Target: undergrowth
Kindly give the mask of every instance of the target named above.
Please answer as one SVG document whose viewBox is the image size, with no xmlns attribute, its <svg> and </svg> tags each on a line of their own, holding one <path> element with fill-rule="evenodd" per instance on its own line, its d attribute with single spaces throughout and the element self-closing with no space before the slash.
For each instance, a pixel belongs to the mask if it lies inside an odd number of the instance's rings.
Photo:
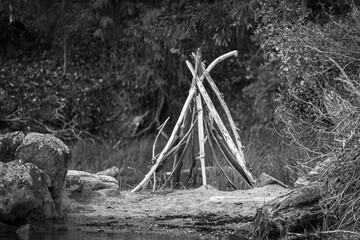
<svg viewBox="0 0 360 240">
<path fill-rule="evenodd" d="M 94 173 L 116 166 L 121 170 L 121 174 L 117 178 L 121 189 L 127 189 L 132 187 L 140 181 L 147 169 L 151 155 L 153 139 L 149 137 L 131 141 L 125 145 L 121 145 L 116 147 L 112 144 L 104 142 L 98 143 L 90 141 L 79 141 L 71 146 L 73 157 L 72 162 L 69 169 L 73 169 L 91 172 Z"/>
<path fill-rule="evenodd" d="M 301 176 L 304 172 L 304 167 L 306 160 L 308 157 L 306 152 L 290 143 L 276 132 L 275 130 L 269 128 L 265 129 L 262 129 L 254 134 L 247 134 L 244 140 L 245 149 L 244 150 L 245 158 L 251 167 L 254 175 L 258 178 L 263 172 L 281 181 L 287 185 L 292 186 L 299 176 Z"/>
<path fill-rule="evenodd" d="M 283 13 L 273 11 L 272 5 L 263 5 L 262 14 L 262 27 L 258 26 L 257 33 L 261 40 L 269 62 L 280 64 L 278 77 L 282 82 L 278 98 L 277 117 L 283 125 L 282 131 L 313 158 L 307 161 L 315 167 L 309 176 L 310 180 L 321 184 L 320 219 L 317 227 L 324 231 L 347 231 L 360 232 L 360 227 L 359 213 L 360 205 L 359 185 L 360 175 L 359 167 L 360 161 L 359 145 L 360 141 L 360 100 L 359 61 L 360 54 L 360 9 L 356 1 L 344 1 L 348 6 L 349 11 L 346 15 L 338 16 L 333 12 L 324 8 L 324 13 L 328 18 L 325 22 L 309 21 L 300 5 L 289 8 L 286 1 L 276 1 L 285 7 Z M 278 15 L 288 16 L 280 21 Z"/>
<path fill-rule="evenodd" d="M 116 166 L 120 169 L 120 174 L 116 177 L 119 182 L 121 190 L 130 189 L 136 186 L 142 179 L 149 170 L 154 138 L 149 136 L 141 139 L 137 139 L 115 147 L 111 144 L 105 142 L 97 143 L 90 141 L 79 141 L 71 146 L 73 158 L 70 169 L 82 170 L 94 173 Z M 273 130 L 268 130 L 272 133 L 263 135 L 259 134 L 247 134 L 243 139 L 245 159 L 249 165 L 255 177 L 257 177 L 262 173 L 266 173 L 290 186 L 292 185 L 300 171 L 296 163 L 305 157 L 303 152 L 284 142 L 280 136 L 273 132 Z M 209 171 L 207 176 L 208 184 L 213 185 L 221 190 L 233 190 L 228 183 L 227 179 L 218 168 L 215 163 L 214 158 L 218 160 L 223 167 L 234 184 L 240 189 L 247 189 L 246 185 L 235 171 L 232 170 L 222 157 L 220 153 L 216 156 L 212 156 L 211 151 L 206 148 L 206 165 Z M 197 183 L 185 184 L 189 175 L 185 169 L 189 169 L 191 164 L 191 159 L 184 159 L 182 179 L 183 187 L 197 187 L 201 182 L 201 174 L 197 175 Z M 158 174 L 158 183 L 163 183 L 166 177 L 165 173 L 171 171 L 173 160 L 170 158 L 165 161 L 162 173 Z M 155 153 L 159 153 L 166 142 L 163 139 L 158 142 Z M 196 157 L 196 149 L 193 157 Z M 165 187 L 172 187 L 169 184 Z"/>
</svg>

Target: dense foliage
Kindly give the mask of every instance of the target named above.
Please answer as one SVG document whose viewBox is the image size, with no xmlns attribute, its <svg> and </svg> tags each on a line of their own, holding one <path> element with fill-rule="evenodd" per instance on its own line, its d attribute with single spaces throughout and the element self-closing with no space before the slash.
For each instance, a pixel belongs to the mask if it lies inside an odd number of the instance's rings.
<svg viewBox="0 0 360 240">
<path fill-rule="evenodd" d="M 307 151 L 311 157 L 311 164 L 326 160 L 327 166 L 327 173 L 320 176 L 316 179 L 327 183 L 321 205 L 324 217 L 324 227 L 328 229 L 345 229 L 358 230 L 358 206 L 359 153 L 358 149 L 360 140 L 359 117 L 360 96 L 359 87 L 359 39 L 360 13 L 358 7 L 354 2 L 350 5 L 341 2 L 338 7 L 348 10 L 338 12 L 325 8 L 321 19 L 311 18 L 311 13 L 303 11 L 303 6 L 298 2 L 291 6 L 280 0 L 269 4 L 264 4 L 259 12 L 257 35 L 266 51 L 269 64 L 277 63 L 279 67 L 278 76 L 282 84 L 278 99 L 277 115 L 283 125 L 285 134 L 289 137 L 298 145 Z"/>
<path fill-rule="evenodd" d="M 261 57 L 256 44 L 251 41 L 252 14 L 257 5 L 256 1 L 162 1 L 157 3 L 124 1 L 107 1 L 103 0 L 89 1 L 22 1 L 3 1 L 0 6 L 2 19 L 6 19 L 1 28 L 2 36 L 1 67 L 2 118 L 7 127 L 14 130 L 31 126 L 32 130 L 52 132 L 65 139 L 100 136 L 111 141 L 124 137 L 139 136 L 126 130 L 135 115 L 147 116 L 143 124 L 143 130 L 153 130 L 168 116 L 175 118 L 187 94 L 191 80 L 189 72 L 185 65 L 185 59 L 200 46 L 203 50 L 204 59 L 212 60 L 225 52 L 236 49 L 241 53 L 238 59 L 222 64 L 220 68 L 215 69 L 213 75 L 221 89 L 234 103 L 234 107 L 239 107 L 241 112 L 245 111 L 251 113 L 251 104 L 244 102 L 244 96 L 238 93 L 250 83 L 255 81 Z M 256 115 L 239 114 L 238 120 L 244 123 L 254 122 Z M 21 28 L 13 29 L 15 21 L 22 24 Z"/>
</svg>

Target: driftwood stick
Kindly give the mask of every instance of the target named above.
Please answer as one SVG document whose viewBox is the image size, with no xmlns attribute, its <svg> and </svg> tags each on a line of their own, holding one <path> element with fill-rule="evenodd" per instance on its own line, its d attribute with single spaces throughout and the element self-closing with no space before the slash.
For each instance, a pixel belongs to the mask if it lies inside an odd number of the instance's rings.
<svg viewBox="0 0 360 240">
<path fill-rule="evenodd" d="M 210 129 L 209 122 L 207 121 L 205 121 L 205 127 L 206 131 L 209 141 L 209 145 L 211 150 L 214 157 L 214 159 L 217 165 L 224 175 L 225 177 L 228 181 L 231 186 L 236 190 L 237 190 L 237 188 L 233 182 L 231 180 L 223 168 L 218 160 L 215 156 L 216 152 L 212 142 L 211 137 L 214 139 L 213 133 L 212 133 Z M 228 162 L 230 161 L 225 158 L 227 158 L 223 151 L 222 150 L 218 143 L 217 144 L 219 149 L 223 156 L 226 160 Z"/>
<path fill-rule="evenodd" d="M 187 156 L 191 161 L 190 169 L 189 174 L 186 181 L 185 180 L 185 185 L 188 185 L 192 177 L 196 172 L 197 161 L 194 153 L 195 151 L 195 138 L 194 133 L 192 133 L 189 139 L 189 151 L 187 154 Z M 191 122 L 193 123 L 197 120 L 196 115 L 196 104 L 193 104 L 192 118 Z M 185 155 L 185 152 L 184 153 Z"/>
<path fill-rule="evenodd" d="M 243 146 L 241 142 L 240 137 L 237 131 L 237 129 L 234 122 L 228 107 L 225 101 L 224 100 L 223 94 L 220 91 L 216 85 L 214 81 L 206 70 L 204 64 L 201 64 L 201 70 L 203 71 L 203 75 L 204 75 L 207 81 L 216 95 L 226 115 L 233 133 L 235 140 L 237 146 L 241 155 L 244 159 Z"/>
<path fill-rule="evenodd" d="M 205 149 L 204 144 L 205 146 L 204 130 L 203 111 L 202 103 L 200 94 L 199 93 L 196 97 L 197 108 L 198 116 L 198 130 L 199 150 L 199 158 L 201 166 L 202 173 L 202 177 L 203 185 L 206 186 L 207 184 L 206 176 L 205 161 Z"/>
<path fill-rule="evenodd" d="M 173 178 L 172 179 L 172 186 L 173 186 L 180 181 L 181 166 L 181 162 L 179 165 L 178 162 L 180 162 L 179 157 L 179 151 L 175 151 L 177 152 L 174 155 L 173 166 L 173 170 L 175 173 Z M 201 59 L 201 52 L 199 47 L 195 56 L 195 72 L 197 72 L 200 67 Z M 184 118 L 180 127 L 180 132 L 179 134 L 180 140 L 183 136 L 185 131 L 187 114 L 188 110 L 185 114 Z M 195 85 L 196 77 L 194 76 L 192 81 L 191 86 L 192 87 Z"/>
<path fill-rule="evenodd" d="M 209 72 L 220 62 L 232 56 L 238 56 L 238 52 L 239 51 L 236 50 L 232 51 L 221 56 L 217 58 L 208 66 L 206 70 L 208 71 L 206 72 Z"/>
<path fill-rule="evenodd" d="M 229 148 L 226 143 L 220 135 L 216 130 L 217 129 L 213 128 L 209 130 L 211 133 L 211 135 L 216 144 L 216 145 L 229 165 L 242 176 L 246 176 L 246 175 L 242 168 L 239 164 L 235 156 L 234 156 Z"/>
<path fill-rule="evenodd" d="M 132 192 L 136 192 L 137 191 L 146 183 L 147 183 L 152 175 L 156 170 L 159 165 L 163 160 L 164 156 L 172 144 L 175 138 L 175 136 L 178 130 L 189 105 L 192 100 L 192 97 L 190 98 L 189 99 L 190 93 L 184 105 L 179 117 L 177 121 L 170 137 L 167 143 L 157 159 L 156 163 L 151 167 L 150 171 L 146 174 L 144 178 L 132 191 Z M 195 89 L 194 92 L 195 94 Z"/>
<path fill-rule="evenodd" d="M 236 158 L 238 162 L 245 174 L 245 176 L 241 175 L 245 181 L 249 186 L 251 189 L 255 184 L 255 180 L 249 170 L 247 169 L 245 161 L 243 156 L 241 156 L 239 151 L 232 139 L 223 122 L 219 115 L 210 98 L 204 86 L 200 80 L 200 78 L 196 83 L 202 97 L 203 98 L 210 113 L 213 117 L 222 134 L 225 141 L 230 149 L 232 153 Z M 186 64 L 194 76 L 195 74 L 194 69 L 189 61 L 186 61 Z"/>
<path fill-rule="evenodd" d="M 180 179 L 182 164 L 182 160 L 179 152 L 181 152 L 181 151 L 183 147 L 182 147 L 174 154 L 173 165 L 172 169 L 173 173 L 172 181 L 171 186 L 175 186 L 176 184 L 180 183 Z M 180 127 L 179 137 L 181 140 L 184 136 L 186 130 L 185 128 L 187 127 L 188 115 L 189 111 L 188 110 L 185 114 L 184 119 L 181 126 Z"/>
<path fill-rule="evenodd" d="M 165 183 L 161 186 L 160 190 L 161 190 L 165 187 L 169 180 L 175 173 L 175 172 L 178 168 L 179 163 L 182 162 L 184 155 L 188 148 L 190 142 L 192 138 L 193 133 L 192 129 L 194 125 L 195 125 L 196 119 L 195 122 L 192 122 L 190 128 L 190 130 L 188 132 L 189 134 L 186 140 L 186 142 L 182 152 L 179 158 L 179 162 L 178 162 L 176 167 L 174 168 L 173 169 L 169 176 L 165 181 Z"/>
<path fill-rule="evenodd" d="M 165 159 L 170 156 L 173 152 L 178 151 L 181 147 L 182 145 L 186 144 L 186 142 L 189 137 L 190 136 L 193 129 L 194 125 L 191 125 L 189 129 L 185 134 L 183 138 L 173 147 L 164 155 L 164 159 Z"/>
<path fill-rule="evenodd" d="M 195 123 L 193 123 L 185 134 L 183 138 L 178 142 L 177 142 L 175 146 L 174 146 L 166 152 L 163 158 L 163 160 L 165 160 L 175 152 L 177 152 L 183 145 L 187 144 L 188 139 L 189 139 L 192 134 L 192 131 Z M 160 155 L 161 154 L 157 154 L 152 160 L 153 160 L 157 159 Z M 195 121 L 196 123 L 196 120 Z M 176 139 L 177 141 L 177 138 Z"/>
<path fill-rule="evenodd" d="M 153 175 L 154 182 L 153 187 L 153 191 L 157 190 L 156 189 L 156 172 L 154 172 Z"/>
<path fill-rule="evenodd" d="M 170 147 L 174 140 L 176 134 L 181 124 L 185 114 L 196 92 L 196 86 L 195 84 L 190 88 L 188 96 L 185 102 L 179 117 L 175 125 L 171 135 L 167 143 L 157 159 L 156 163 L 151 167 L 150 171 L 146 174 L 144 178 L 131 192 L 135 192 L 139 190 L 140 190 L 141 187 L 147 183 L 152 175 L 156 170 L 159 165 L 163 160 L 163 158 L 165 154 Z M 238 51 L 234 51 L 230 52 L 221 56 L 217 58 L 210 64 L 206 70 L 209 72 L 211 71 L 213 67 L 214 67 L 220 62 L 232 56 L 236 56 L 238 55 Z M 200 83 L 204 78 L 203 74 L 199 79 Z M 195 77 L 196 80 L 196 74 L 194 77 Z"/>
<path fill-rule="evenodd" d="M 166 125 L 169 119 L 169 116 L 164 122 L 158 129 L 159 129 L 159 131 L 156 137 L 153 145 L 152 153 L 152 157 L 154 160 L 155 156 L 155 149 L 157 141 L 160 135 L 163 130 L 163 129 Z"/>
</svg>

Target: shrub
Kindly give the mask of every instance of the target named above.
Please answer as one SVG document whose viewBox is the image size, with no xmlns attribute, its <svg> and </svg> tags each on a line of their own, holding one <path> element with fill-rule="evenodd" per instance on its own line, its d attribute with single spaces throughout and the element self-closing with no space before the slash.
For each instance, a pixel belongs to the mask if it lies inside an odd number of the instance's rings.
<svg viewBox="0 0 360 240">
<path fill-rule="evenodd" d="M 317 180 L 323 181 L 327 185 L 321 205 L 325 221 L 324 227 L 330 229 L 359 229 L 357 208 L 359 208 L 358 197 L 359 187 L 358 180 L 360 176 L 358 169 L 359 163 L 359 155 L 358 146 L 360 138 L 359 118 L 360 94 L 359 75 L 360 43 L 360 12 L 356 5 L 351 5 L 351 12 L 341 18 L 325 12 L 326 22 L 307 21 L 307 16 L 301 13 L 301 5 L 287 6 L 284 1 L 277 1 L 281 4 L 277 9 L 284 18 L 280 19 L 275 18 L 275 14 L 279 15 L 270 4 L 265 4 L 259 14 L 259 26 L 257 33 L 264 49 L 267 51 L 268 62 L 279 62 L 279 78 L 281 82 L 281 89 L 278 100 L 277 116 L 283 124 L 285 134 L 289 137 L 299 146 L 307 151 L 312 158 L 311 164 L 334 156 L 336 160 L 326 174 L 319 176 Z"/>
</svg>

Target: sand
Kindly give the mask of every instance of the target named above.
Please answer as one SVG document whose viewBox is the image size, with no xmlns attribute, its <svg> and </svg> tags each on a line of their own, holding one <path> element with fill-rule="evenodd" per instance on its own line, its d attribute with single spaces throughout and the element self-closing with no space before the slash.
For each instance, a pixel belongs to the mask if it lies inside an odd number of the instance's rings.
<svg viewBox="0 0 360 240">
<path fill-rule="evenodd" d="M 252 224 L 257 210 L 269 201 L 281 195 L 288 194 L 291 190 L 278 185 L 275 184 L 249 190 L 240 190 L 229 192 L 220 191 L 210 186 L 204 186 L 197 189 L 187 190 L 167 190 L 155 192 L 143 192 L 133 193 L 125 191 L 120 192 L 116 190 L 104 191 L 95 194 L 91 192 L 91 198 L 87 197 L 80 198 L 76 201 L 68 198 L 65 202 L 65 208 L 67 212 L 67 218 L 64 226 L 58 226 L 67 230 L 74 231 L 120 232 L 127 231 L 161 233 L 201 237 L 201 239 L 220 239 L 230 233 L 239 235 L 250 236 L 253 228 Z"/>
</svg>

